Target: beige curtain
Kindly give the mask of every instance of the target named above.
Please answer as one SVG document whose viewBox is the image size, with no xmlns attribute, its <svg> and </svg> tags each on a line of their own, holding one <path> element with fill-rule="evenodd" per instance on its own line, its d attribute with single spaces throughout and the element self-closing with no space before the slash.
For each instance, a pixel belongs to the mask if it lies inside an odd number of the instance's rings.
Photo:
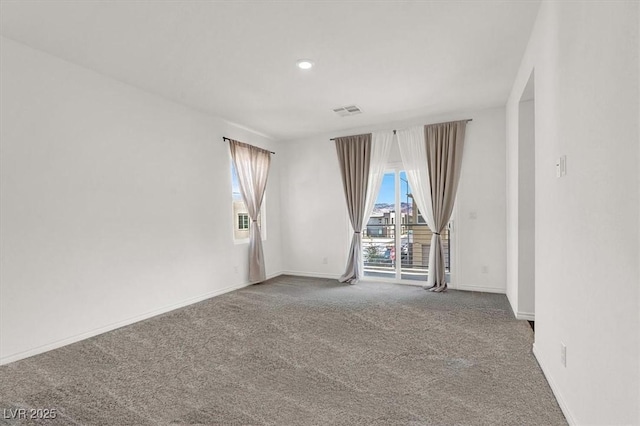
<svg viewBox="0 0 640 426">
<path fill-rule="evenodd" d="M 271 158 L 270 152 L 257 147 L 233 140 L 230 140 L 231 155 L 237 172 L 241 194 L 246 205 L 251 222 L 249 229 L 249 283 L 259 283 L 266 279 L 265 267 L 261 235 L 257 220 L 263 200 L 266 187 Z"/>
<path fill-rule="evenodd" d="M 441 292 L 446 290 L 444 252 L 440 235 L 445 229 L 449 222 L 454 205 L 460 175 L 463 149 L 467 121 L 461 121 L 428 125 L 424 129 L 432 207 L 432 217 L 428 224 L 433 233 L 431 243 L 428 271 L 428 286 L 431 291 Z"/>
<path fill-rule="evenodd" d="M 354 231 L 345 272 L 338 281 L 354 284 L 362 277 L 362 241 L 361 232 L 365 215 L 372 144 L 372 134 L 343 137 L 335 139 L 335 143 L 340 167 L 345 197 L 350 221 Z"/>
</svg>

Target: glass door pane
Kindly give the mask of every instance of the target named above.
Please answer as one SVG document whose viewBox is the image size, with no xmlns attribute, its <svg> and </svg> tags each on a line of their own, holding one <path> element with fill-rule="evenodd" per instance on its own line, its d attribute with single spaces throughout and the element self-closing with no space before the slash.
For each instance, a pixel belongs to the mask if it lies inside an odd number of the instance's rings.
<svg viewBox="0 0 640 426">
<path fill-rule="evenodd" d="M 396 279 L 396 256 L 395 241 L 396 219 L 395 206 L 396 192 L 395 188 L 396 184 L 395 172 L 389 172 L 384 175 L 381 187 L 371 216 L 362 232 L 363 255 L 364 261 L 364 276 L 392 279 Z"/>
<path fill-rule="evenodd" d="M 402 170 L 399 175 L 401 207 L 403 214 L 403 221 L 401 227 L 401 279 L 410 280 L 427 281 L 428 275 L 428 267 L 431 244 L 432 233 L 413 199 L 411 189 L 406 177 L 406 173 Z M 446 231 L 441 234 L 444 251 L 446 280 L 450 283 L 450 249 L 449 226 Z"/>
</svg>

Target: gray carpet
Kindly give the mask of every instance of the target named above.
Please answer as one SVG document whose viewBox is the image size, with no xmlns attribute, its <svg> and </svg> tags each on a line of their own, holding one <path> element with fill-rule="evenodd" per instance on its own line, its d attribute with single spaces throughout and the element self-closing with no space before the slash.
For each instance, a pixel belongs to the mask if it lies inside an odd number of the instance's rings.
<svg viewBox="0 0 640 426">
<path fill-rule="evenodd" d="M 56 408 L 59 416 L 48 424 L 144 425 L 161 424 L 254 425 L 302 425 L 309 424 L 382 425 L 461 424 L 553 425 L 567 424 L 531 351 L 533 333 L 527 322 L 514 320 L 504 295 L 451 291 L 441 295 L 410 286 L 364 283 L 349 287 L 330 280 L 282 276 L 264 283 L 227 294 L 37 356 L 0 367 L 0 409 L 30 408 Z M 30 424 L 4 419 L 1 424 Z"/>
</svg>

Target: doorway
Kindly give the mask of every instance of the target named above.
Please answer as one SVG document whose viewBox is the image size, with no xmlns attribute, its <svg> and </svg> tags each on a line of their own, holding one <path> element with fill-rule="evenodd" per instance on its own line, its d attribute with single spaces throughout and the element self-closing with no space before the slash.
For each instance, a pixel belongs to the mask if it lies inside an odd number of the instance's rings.
<svg viewBox="0 0 640 426">
<path fill-rule="evenodd" d="M 376 201 L 373 212 L 362 232 L 364 276 L 368 278 L 411 283 L 426 283 L 428 276 L 428 267 L 432 233 L 414 201 L 405 171 L 399 167 L 388 170 L 385 174 Z M 445 256 L 445 274 L 447 282 L 451 282 L 451 248 L 450 227 L 442 235 L 442 239 Z"/>
<path fill-rule="evenodd" d="M 519 103 L 518 136 L 518 294 L 518 309 L 517 318 L 531 321 L 535 321 L 535 103 L 534 72 L 532 72 L 526 85 Z"/>
</svg>

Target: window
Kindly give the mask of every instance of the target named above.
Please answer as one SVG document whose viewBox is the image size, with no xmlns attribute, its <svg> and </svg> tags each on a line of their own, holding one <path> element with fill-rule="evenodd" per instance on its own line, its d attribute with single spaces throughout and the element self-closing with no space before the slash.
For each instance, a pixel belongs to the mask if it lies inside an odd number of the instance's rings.
<svg viewBox="0 0 640 426">
<path fill-rule="evenodd" d="M 240 230 L 248 230 L 249 228 L 249 215 L 245 213 L 238 213 L 238 224 L 237 229 Z"/>
<path fill-rule="evenodd" d="M 240 243 L 248 243 L 250 226 L 252 225 L 248 212 L 248 210 L 244 202 L 240 191 L 240 187 L 236 169 L 231 158 L 232 192 L 233 228 L 233 233 L 235 242 Z M 262 239 L 266 241 L 265 214 L 265 207 L 266 193 L 263 202 L 260 215 L 258 217 L 257 223 L 260 228 Z"/>
</svg>

